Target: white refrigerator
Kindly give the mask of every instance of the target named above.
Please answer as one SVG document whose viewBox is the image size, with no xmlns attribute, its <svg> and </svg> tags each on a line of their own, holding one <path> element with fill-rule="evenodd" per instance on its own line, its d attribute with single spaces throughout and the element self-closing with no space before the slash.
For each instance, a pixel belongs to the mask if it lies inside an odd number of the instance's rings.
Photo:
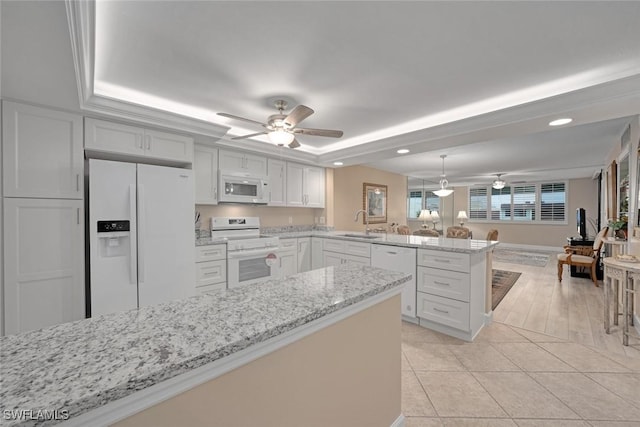
<svg viewBox="0 0 640 427">
<path fill-rule="evenodd" d="M 89 275 L 90 306 L 87 314 L 94 316 L 132 309 L 188 297 L 195 294 L 194 206 L 194 184 L 191 170 L 160 166 L 90 159 L 89 164 Z"/>
</svg>

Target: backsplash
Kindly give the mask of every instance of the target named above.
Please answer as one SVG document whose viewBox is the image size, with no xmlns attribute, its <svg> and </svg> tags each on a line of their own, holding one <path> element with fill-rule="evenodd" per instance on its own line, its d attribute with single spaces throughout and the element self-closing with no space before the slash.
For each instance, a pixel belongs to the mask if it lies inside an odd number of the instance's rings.
<svg viewBox="0 0 640 427">
<path fill-rule="evenodd" d="M 334 227 L 330 226 L 320 225 L 286 225 L 284 226 L 261 227 L 261 233 L 265 234 L 286 233 L 293 232 L 316 231 L 333 231 Z"/>
</svg>

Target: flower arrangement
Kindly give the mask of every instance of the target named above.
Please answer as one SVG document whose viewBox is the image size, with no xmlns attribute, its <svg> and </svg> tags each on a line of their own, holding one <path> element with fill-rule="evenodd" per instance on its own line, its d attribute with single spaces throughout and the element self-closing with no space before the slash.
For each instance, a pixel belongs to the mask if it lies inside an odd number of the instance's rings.
<svg viewBox="0 0 640 427">
<path fill-rule="evenodd" d="M 627 220 L 623 219 L 615 219 L 609 221 L 608 225 L 613 231 L 613 235 L 618 238 L 621 238 L 626 239 L 627 225 Z"/>
</svg>

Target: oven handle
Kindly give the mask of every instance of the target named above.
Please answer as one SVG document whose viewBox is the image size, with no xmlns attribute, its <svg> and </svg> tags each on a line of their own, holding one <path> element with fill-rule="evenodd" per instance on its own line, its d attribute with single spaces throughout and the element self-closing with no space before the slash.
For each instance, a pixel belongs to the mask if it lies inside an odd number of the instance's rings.
<svg viewBox="0 0 640 427">
<path fill-rule="evenodd" d="M 246 250 L 236 251 L 231 251 L 227 253 L 228 258 L 231 259 L 245 258 L 252 257 L 256 255 L 268 255 L 269 253 L 273 253 L 277 254 L 279 248 L 269 248 L 267 249 Z"/>
</svg>

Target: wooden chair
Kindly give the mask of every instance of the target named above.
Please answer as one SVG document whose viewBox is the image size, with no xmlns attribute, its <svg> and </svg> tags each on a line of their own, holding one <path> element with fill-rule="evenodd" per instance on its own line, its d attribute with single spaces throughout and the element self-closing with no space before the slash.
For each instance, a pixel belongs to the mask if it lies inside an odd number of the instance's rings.
<svg viewBox="0 0 640 427">
<path fill-rule="evenodd" d="M 451 226 L 447 228 L 446 233 L 446 237 L 449 238 L 468 239 L 470 236 L 470 231 L 467 227 L 457 226 Z"/>
<path fill-rule="evenodd" d="M 489 241 L 497 241 L 498 239 L 498 230 L 496 229 L 490 229 L 487 235 L 486 240 Z"/>
<path fill-rule="evenodd" d="M 603 243 L 608 231 L 608 227 L 604 227 L 598 234 L 595 239 L 592 247 L 588 246 L 575 246 L 565 245 L 564 247 L 565 253 L 559 254 L 557 256 L 558 264 L 557 262 L 558 280 L 562 282 L 563 265 L 565 265 L 580 267 L 588 267 L 590 270 L 590 276 L 596 287 L 598 286 L 596 272 L 596 266 Z"/>
<path fill-rule="evenodd" d="M 431 229 L 419 229 L 415 231 L 414 230 L 413 235 L 425 236 L 438 237 L 441 235 L 435 230 Z"/>
<path fill-rule="evenodd" d="M 411 233 L 411 232 L 410 228 L 406 225 L 399 225 L 397 229 L 397 233 L 401 235 L 410 235 Z"/>
</svg>

